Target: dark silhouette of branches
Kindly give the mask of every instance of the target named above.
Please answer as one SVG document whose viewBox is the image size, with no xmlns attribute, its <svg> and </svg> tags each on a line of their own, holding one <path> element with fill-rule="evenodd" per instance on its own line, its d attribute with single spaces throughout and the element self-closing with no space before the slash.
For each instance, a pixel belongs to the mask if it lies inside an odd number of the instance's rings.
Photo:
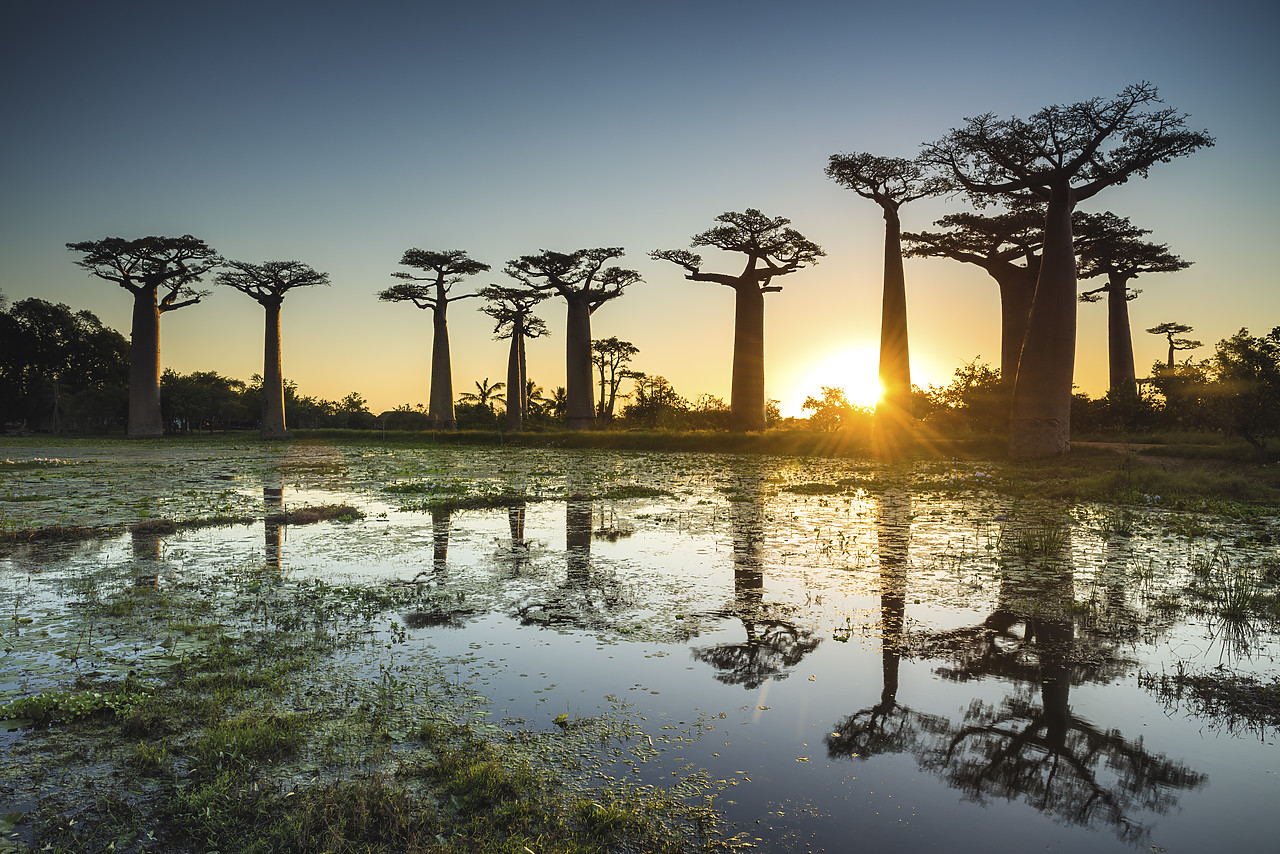
<svg viewBox="0 0 1280 854">
<path fill-rule="evenodd" d="M 223 259 L 223 268 L 215 279 L 216 284 L 233 288 L 247 295 L 259 303 L 266 311 L 264 342 L 263 403 L 260 431 L 263 438 L 283 438 L 288 436 L 284 400 L 284 381 L 282 369 L 280 313 L 285 294 L 294 289 L 329 284 L 329 276 L 297 261 L 269 261 L 258 264 Z"/>
<path fill-rule="evenodd" d="M 715 218 L 722 224 L 695 236 L 691 242 L 692 247 L 709 246 L 747 256 L 744 269 L 737 275 L 703 272 L 703 257 L 688 250 L 653 250 L 650 257 L 671 262 L 684 269 L 688 280 L 722 284 L 735 290 L 735 331 L 731 403 L 731 429 L 738 431 L 762 430 L 766 425 L 764 382 L 764 294 L 782 290 L 781 286 L 772 284 L 773 279 L 796 271 L 826 255 L 819 246 L 788 226 L 791 220 L 782 217 L 768 218 L 755 208 L 741 212 L 727 212 Z"/>
<path fill-rule="evenodd" d="M 379 300 L 391 302 L 410 302 L 419 308 L 432 311 L 433 329 L 431 380 L 428 415 L 439 428 L 456 429 L 457 424 L 453 406 L 453 393 L 449 339 L 447 323 L 447 308 L 452 301 L 479 296 L 475 293 L 451 295 L 451 288 L 468 276 L 489 270 L 490 266 L 470 258 L 464 250 L 433 251 L 411 248 L 404 253 L 400 264 L 423 271 L 425 275 L 419 276 L 403 271 L 393 272 L 392 276 L 404 282 L 378 292 Z"/>
<path fill-rule="evenodd" d="M 216 252 L 203 241 L 189 235 L 178 237 L 148 237 L 132 240 L 112 237 L 99 240 L 65 244 L 68 249 L 83 254 L 76 264 L 98 278 L 113 282 L 131 293 L 134 299 L 131 333 L 128 436 L 132 438 L 151 438 L 163 435 L 160 396 L 160 350 L 159 327 L 161 314 L 196 304 L 210 292 L 193 287 L 202 277 L 219 263 Z"/>
</svg>

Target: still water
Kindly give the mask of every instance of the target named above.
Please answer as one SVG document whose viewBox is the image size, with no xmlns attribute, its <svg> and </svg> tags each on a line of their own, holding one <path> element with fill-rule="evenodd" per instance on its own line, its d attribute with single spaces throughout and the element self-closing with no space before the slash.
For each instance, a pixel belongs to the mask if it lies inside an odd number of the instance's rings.
<svg viewBox="0 0 1280 854">
<path fill-rule="evenodd" d="M 980 465 L 932 462 L 892 471 L 859 461 L 515 449 L 400 449 L 297 443 L 282 451 L 254 447 L 21 449 L 26 458 L 57 457 L 59 464 L 6 476 L 7 521 L 106 524 L 227 512 L 252 515 L 254 524 L 119 537 L 73 548 L 24 548 L 0 556 L 1 592 L 31 614 L 85 594 L 72 581 L 94 571 L 163 584 L 264 566 L 285 578 L 432 591 L 431 606 L 389 610 L 374 621 L 386 668 L 439 667 L 481 697 L 493 728 L 543 728 L 602 715 L 626 715 L 652 749 L 640 763 L 617 751 L 582 757 L 582 776 L 688 789 L 764 850 L 843 851 L 855 844 L 886 851 L 1269 850 L 1280 831 L 1280 756 L 1273 728 L 1158 689 L 1159 677 L 1179 673 L 1276 678 L 1277 626 L 1258 615 L 1222 614 L 1235 577 L 1275 583 L 1277 520 L 1266 516 L 1229 519 L 1162 510 L 1157 496 L 1130 510 L 1009 499 L 987 489 L 993 475 Z M 66 674 L 33 653 L 0 659 L 0 700 L 56 685 Z M 272 511 L 334 503 L 352 504 L 362 518 L 304 526 L 263 523 Z M 68 625 L 51 636 L 70 644 L 76 630 Z"/>
</svg>

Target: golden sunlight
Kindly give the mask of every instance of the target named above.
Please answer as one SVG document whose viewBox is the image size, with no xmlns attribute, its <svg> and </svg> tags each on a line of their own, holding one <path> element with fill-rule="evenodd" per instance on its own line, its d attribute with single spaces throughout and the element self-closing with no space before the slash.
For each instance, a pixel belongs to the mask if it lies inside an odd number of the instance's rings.
<svg viewBox="0 0 1280 854">
<path fill-rule="evenodd" d="M 805 380 L 804 395 L 820 398 L 822 386 L 844 389 L 848 402 L 855 406 L 874 408 L 881 394 L 878 372 L 879 354 L 874 347 L 860 347 L 846 350 L 832 355 L 810 372 Z"/>
</svg>

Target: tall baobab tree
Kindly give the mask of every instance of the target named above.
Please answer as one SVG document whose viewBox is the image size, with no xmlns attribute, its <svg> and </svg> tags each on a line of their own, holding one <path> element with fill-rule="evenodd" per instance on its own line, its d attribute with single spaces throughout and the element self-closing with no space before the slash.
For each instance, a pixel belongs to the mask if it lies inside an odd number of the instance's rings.
<svg viewBox="0 0 1280 854">
<path fill-rule="evenodd" d="M 533 292 L 558 295 L 565 300 L 567 308 L 566 359 L 567 425 L 570 429 L 587 429 L 595 423 L 591 349 L 591 316 L 601 305 L 622 295 L 627 287 L 642 280 L 638 272 L 606 265 L 610 261 L 625 254 L 621 247 L 580 249 L 568 254 L 545 250 L 538 254 L 523 256 L 508 262 L 504 272 Z"/>
<path fill-rule="evenodd" d="M 1140 274 L 1156 272 L 1176 272 L 1192 265 L 1169 251 L 1167 245 L 1151 243 L 1138 239 L 1152 232 L 1132 225 L 1129 220 L 1108 211 L 1100 214 L 1082 214 L 1077 218 L 1078 277 L 1084 279 L 1106 276 L 1106 285 L 1080 293 L 1079 301 L 1090 303 L 1106 298 L 1108 308 L 1109 393 L 1114 401 L 1136 400 L 1137 388 L 1128 302 L 1136 298 L 1141 291 L 1128 286 Z"/>
<path fill-rule="evenodd" d="M 879 375 L 882 391 L 876 410 L 876 432 L 886 449 L 897 444 L 911 421 L 911 382 L 905 278 L 903 263 L 899 209 L 905 203 L 946 191 L 950 185 L 943 178 L 930 174 L 920 161 L 861 153 L 830 155 L 826 175 L 842 186 L 874 202 L 881 208 L 885 224 L 884 258 Z"/>
<path fill-rule="evenodd" d="M 447 310 L 450 303 L 462 299 L 479 296 L 475 293 L 452 296 L 449 290 L 465 277 L 490 270 L 490 266 L 470 258 L 464 250 L 433 251 L 411 248 L 404 253 L 399 264 L 422 270 L 426 275 L 418 276 L 402 271 L 391 273 L 394 277 L 405 281 L 379 292 L 378 299 L 390 302 L 407 301 L 424 310 L 431 309 L 433 317 L 433 344 L 428 416 L 441 429 L 454 430 L 457 426 L 454 410 L 450 352 L 447 322 Z"/>
<path fill-rule="evenodd" d="M 288 438 L 284 404 L 284 391 L 281 352 L 281 336 L 280 313 L 283 300 L 288 292 L 297 288 L 329 284 L 329 276 L 297 261 L 269 261 L 258 264 L 224 260 L 214 284 L 230 287 L 251 297 L 263 307 L 266 313 L 264 343 L 263 399 L 260 432 L 263 439 Z"/>
<path fill-rule="evenodd" d="M 1167 367 L 1171 368 L 1174 366 L 1175 352 L 1179 350 L 1191 350 L 1203 346 L 1201 341 L 1185 338 L 1174 338 L 1184 333 L 1193 331 L 1193 327 L 1188 325 L 1176 322 L 1166 322 L 1145 330 L 1147 333 L 1166 336 L 1168 341 L 1168 348 Z"/>
<path fill-rule="evenodd" d="M 196 304 L 210 292 L 191 287 L 219 263 L 216 252 L 203 241 L 188 234 L 181 237 L 148 237 L 132 240 L 114 238 L 66 244 L 67 248 L 85 256 L 74 263 L 100 278 L 114 282 L 131 293 L 134 300 L 131 329 L 128 434 L 132 438 L 155 438 L 163 435 L 160 395 L 160 317 L 164 313 Z"/>
<path fill-rule="evenodd" d="M 730 429 L 736 431 L 762 430 L 766 425 L 764 369 L 764 295 L 782 290 L 781 286 L 771 284 L 773 279 L 796 271 L 826 255 L 819 246 L 788 226 L 791 220 L 783 217 L 768 218 L 755 208 L 741 212 L 726 212 L 715 218 L 722 224 L 693 237 L 691 247 L 709 246 L 747 255 L 745 268 L 737 275 L 702 272 L 703 257 L 688 250 L 653 250 L 650 257 L 671 262 L 683 268 L 687 280 L 722 284 L 735 291 L 735 330 L 730 407 Z"/>
<path fill-rule="evenodd" d="M 1011 397 L 1040 266 L 1040 251 L 1043 240 L 1044 212 L 1041 207 L 1022 207 L 1006 213 L 990 216 L 968 212 L 949 215 L 935 221 L 934 225 L 951 230 L 943 232 L 903 233 L 904 257 L 944 257 L 981 267 L 995 280 L 999 288 L 1001 311 L 1000 375 L 1007 418 L 1008 403 Z"/>
<path fill-rule="evenodd" d="M 1151 165 L 1187 155 L 1215 142 L 1207 133 L 1186 130 L 1184 113 L 1151 106 L 1160 103 L 1156 87 L 1146 82 L 1132 85 L 1110 100 L 1096 98 L 1073 105 L 1045 107 L 1027 119 L 997 119 L 992 113 L 968 119 L 965 126 L 924 147 L 923 160 L 947 173 L 968 192 L 980 195 L 1035 196 L 1046 203 L 1045 239 L 1041 267 L 1015 386 L 1010 425 L 1010 455 L 1016 458 L 1044 458 L 1068 452 L 1076 331 L 1076 268 L 1071 216 L 1076 204 L 1135 176 L 1146 177 Z"/>
<path fill-rule="evenodd" d="M 495 337 L 499 340 L 506 338 L 511 339 L 506 386 L 507 393 L 506 414 L 507 429 L 511 432 L 520 432 L 523 428 L 523 421 L 529 410 L 529 382 L 527 378 L 525 344 L 526 339 L 540 337 L 547 334 L 547 327 L 542 319 L 532 314 L 534 307 L 548 295 L 525 289 L 492 285 L 477 292 L 489 303 L 480 310 L 495 320 Z"/>
</svg>

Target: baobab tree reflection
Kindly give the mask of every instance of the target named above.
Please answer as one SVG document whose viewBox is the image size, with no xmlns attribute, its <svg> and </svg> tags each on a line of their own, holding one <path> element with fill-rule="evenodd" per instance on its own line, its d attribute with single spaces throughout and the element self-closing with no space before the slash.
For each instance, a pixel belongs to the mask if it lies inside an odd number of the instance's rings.
<svg viewBox="0 0 1280 854">
<path fill-rule="evenodd" d="M 741 642 L 720 644 L 691 651 L 694 658 L 713 665 L 716 680 L 728 684 L 739 684 L 748 689 L 758 688 L 769 680 L 782 679 L 809 653 L 816 649 L 822 639 L 784 619 L 778 609 L 764 602 L 764 556 L 765 550 L 764 513 L 759 478 L 748 478 L 740 484 L 741 494 L 729 504 L 733 535 L 734 583 L 733 613 L 743 622 L 746 638 Z"/>
<path fill-rule="evenodd" d="M 881 753 L 912 753 L 920 767 L 933 773 L 977 804 L 999 799 L 1023 801 L 1063 823 L 1085 826 L 1106 825 L 1126 842 L 1142 843 L 1150 830 L 1140 816 L 1167 813 L 1176 805 L 1179 791 L 1201 788 L 1208 777 L 1162 755 L 1146 751 L 1141 739 L 1128 739 L 1118 730 L 1104 728 L 1072 713 L 1069 702 L 1071 685 L 1110 679 L 1115 667 L 1098 661 L 1076 635 L 1073 572 L 1066 529 L 1058 537 L 1037 537 L 1041 550 L 1014 556 L 1002 550 L 1002 586 L 995 611 L 978 626 L 949 631 L 927 639 L 917 651 L 925 658 L 947 658 L 948 662 L 934 671 L 948 680 L 965 681 L 995 677 L 1013 684 L 1013 692 L 996 703 L 974 698 L 958 724 L 941 716 L 913 712 L 896 702 L 897 655 L 890 647 L 895 637 L 886 630 L 885 689 L 879 704 L 843 720 L 826 740 L 829 756 L 866 758 Z M 881 537 L 881 569 L 892 577 L 895 558 L 886 561 L 886 538 Z M 1002 544 L 1029 541 L 1015 534 L 1001 538 Z M 886 607 L 885 628 L 890 628 L 894 619 Z M 1026 522 L 1010 521 L 1007 526 L 1025 526 Z"/>
</svg>

